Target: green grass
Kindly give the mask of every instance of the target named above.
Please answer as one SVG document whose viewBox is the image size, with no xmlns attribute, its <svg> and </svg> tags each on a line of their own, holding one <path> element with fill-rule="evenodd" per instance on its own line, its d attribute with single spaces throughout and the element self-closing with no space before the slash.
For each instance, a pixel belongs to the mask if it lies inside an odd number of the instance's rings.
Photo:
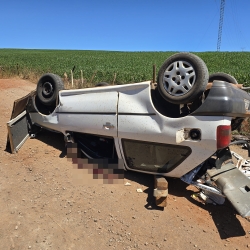
<svg viewBox="0 0 250 250">
<path fill-rule="evenodd" d="M 114 74 L 116 74 L 116 84 L 138 82 L 152 79 L 153 65 L 155 63 L 157 71 L 166 58 L 177 52 L 120 52 L 100 51 L 46 50 L 34 50 L 12 49 L 0 49 L 0 77 L 10 77 L 17 76 L 28 79 L 35 78 L 39 78 L 42 74 L 50 72 L 63 76 L 65 72 L 70 76 L 70 71 L 75 65 L 74 78 L 80 79 L 80 71 L 82 70 L 84 79 L 88 82 L 92 81 L 94 83 L 102 81 L 111 82 L 114 80 Z M 210 73 L 223 72 L 233 75 L 237 79 L 239 83 L 245 83 L 245 87 L 250 85 L 250 72 L 248 67 L 250 60 L 250 52 L 201 52 L 195 54 L 202 58 L 206 63 Z"/>
</svg>

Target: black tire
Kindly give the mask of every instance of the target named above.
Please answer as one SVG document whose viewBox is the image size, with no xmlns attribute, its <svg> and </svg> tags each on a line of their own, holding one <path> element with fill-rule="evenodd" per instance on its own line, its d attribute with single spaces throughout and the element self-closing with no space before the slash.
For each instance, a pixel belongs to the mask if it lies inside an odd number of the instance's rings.
<svg viewBox="0 0 250 250">
<path fill-rule="evenodd" d="M 209 75 L 209 82 L 212 82 L 216 80 L 221 81 L 225 81 L 229 83 L 238 84 L 237 80 L 232 76 L 228 74 L 222 72 L 219 72 Z"/>
<path fill-rule="evenodd" d="M 163 64 L 159 70 L 157 82 L 159 91 L 163 98 L 168 101 L 175 104 L 184 104 L 192 102 L 197 98 L 205 91 L 208 81 L 209 76 L 207 67 L 203 60 L 197 56 L 193 54 L 189 53 L 177 53 L 168 58 Z"/>
<path fill-rule="evenodd" d="M 44 74 L 39 80 L 37 84 L 37 96 L 40 102 L 45 105 L 48 106 L 54 105 L 56 102 L 56 101 L 59 91 L 64 89 L 64 84 L 62 80 L 58 75 L 50 73 L 46 73 L 48 74 Z"/>
<path fill-rule="evenodd" d="M 95 87 L 108 86 L 109 86 L 109 84 L 105 82 L 99 82 L 101 83 L 97 83 L 95 86 Z"/>
</svg>

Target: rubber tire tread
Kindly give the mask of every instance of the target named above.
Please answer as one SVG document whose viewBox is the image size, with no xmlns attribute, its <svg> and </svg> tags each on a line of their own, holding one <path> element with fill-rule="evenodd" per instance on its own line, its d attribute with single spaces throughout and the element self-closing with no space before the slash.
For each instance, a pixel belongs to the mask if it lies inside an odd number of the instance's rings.
<svg viewBox="0 0 250 250">
<path fill-rule="evenodd" d="M 96 87 L 109 86 L 109 84 L 105 82 L 99 82 L 101 83 L 98 83 L 94 86 Z"/>
<path fill-rule="evenodd" d="M 213 82 L 215 80 L 221 81 L 225 81 L 229 83 L 236 84 L 238 84 L 237 80 L 232 76 L 226 73 L 220 72 L 216 72 L 218 73 L 210 74 L 209 77 L 209 82 Z"/>
<path fill-rule="evenodd" d="M 158 89 L 163 98 L 169 102 L 176 104 L 183 104 L 190 103 L 192 102 L 202 94 L 205 90 L 208 82 L 209 76 L 208 70 L 206 65 L 204 61 L 199 57 L 193 54 L 184 52 L 182 53 L 178 53 L 173 55 L 166 60 L 162 65 L 158 73 L 157 81 L 158 85 Z M 165 71 L 169 66 L 170 65 L 176 61 L 185 61 L 191 64 L 196 74 L 196 80 L 192 89 L 187 93 L 181 96 L 175 96 L 168 94 L 164 88 L 163 78 Z"/>
<path fill-rule="evenodd" d="M 57 75 L 52 73 L 46 73 L 48 74 L 44 74 L 39 80 L 37 84 L 37 88 L 36 90 L 37 92 L 37 96 L 39 100 L 43 105 L 50 106 L 55 104 L 58 96 L 59 91 L 64 89 L 64 84 L 60 76 Z M 54 91 L 51 97 L 47 98 L 44 97 L 42 93 L 43 89 L 43 84 L 48 81 L 51 83 L 54 89 Z"/>
</svg>

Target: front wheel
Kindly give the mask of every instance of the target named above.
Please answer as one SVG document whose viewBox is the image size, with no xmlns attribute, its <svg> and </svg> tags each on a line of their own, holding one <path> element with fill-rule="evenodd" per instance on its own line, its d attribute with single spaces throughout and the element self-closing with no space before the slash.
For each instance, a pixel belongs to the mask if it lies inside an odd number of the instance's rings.
<svg viewBox="0 0 250 250">
<path fill-rule="evenodd" d="M 59 91 L 64 89 L 64 84 L 62 80 L 58 75 L 50 73 L 46 73 L 48 74 L 44 74 L 39 80 L 37 84 L 37 95 L 40 102 L 45 105 L 48 106 L 54 105 L 56 102 L 56 101 Z"/>
<path fill-rule="evenodd" d="M 158 88 L 160 93 L 164 99 L 172 103 L 177 104 L 184 104 L 192 102 L 197 98 L 205 91 L 208 81 L 208 70 L 206 65 L 202 59 L 195 55 L 190 53 L 177 53 L 168 58 L 163 64 L 160 69 L 158 75 Z"/>
</svg>

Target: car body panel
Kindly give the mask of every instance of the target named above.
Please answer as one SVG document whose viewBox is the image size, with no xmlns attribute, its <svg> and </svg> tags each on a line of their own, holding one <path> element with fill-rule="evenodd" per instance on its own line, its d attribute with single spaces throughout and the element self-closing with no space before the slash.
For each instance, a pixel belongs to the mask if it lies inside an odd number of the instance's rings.
<svg viewBox="0 0 250 250">
<path fill-rule="evenodd" d="M 172 118 L 161 117 L 162 126 L 155 122 L 150 116 L 140 117 L 119 116 L 119 123 L 118 121 L 119 130 L 118 134 L 120 146 L 122 143 L 121 138 L 134 139 L 141 141 L 158 142 L 158 143 L 185 146 L 190 147 L 193 153 L 182 163 L 175 169 L 170 172 L 165 174 L 167 176 L 176 177 L 180 177 L 194 168 L 215 153 L 216 149 L 216 130 L 218 125 L 230 125 L 231 118 L 227 117 L 217 117 L 212 121 L 206 117 L 199 117 L 200 119 L 193 117 L 184 117 L 176 121 L 176 119 Z M 176 144 L 176 136 L 177 132 L 185 128 L 198 128 L 201 132 L 201 140 L 196 141 L 188 139 Z M 130 120 L 130 124 L 125 126 L 126 120 Z M 151 129 L 145 129 L 145 124 L 147 124 L 147 128 Z M 144 124 L 141 126 L 142 120 Z M 122 153 L 123 157 L 124 158 L 123 151 Z"/>
<path fill-rule="evenodd" d="M 169 173 L 165 173 L 166 176 L 179 177 L 188 172 L 212 155 L 216 150 L 216 130 L 218 125 L 230 125 L 231 121 L 231 117 L 219 116 L 212 117 L 202 116 L 188 116 L 177 118 L 172 118 L 161 115 L 154 107 L 151 98 L 149 85 L 145 86 L 141 85 L 141 88 L 134 91 L 130 90 L 126 92 L 119 92 L 118 115 L 118 135 L 120 146 L 122 148 L 122 138 L 134 140 L 176 145 L 191 147 L 193 153 L 180 165 Z M 177 144 L 177 133 L 185 128 L 196 128 L 200 130 L 202 135 L 201 140 L 197 141 L 187 139 Z M 121 151 L 127 169 L 130 169 L 126 162 L 123 150 Z"/>
<path fill-rule="evenodd" d="M 211 117 L 205 116 L 196 116 L 190 115 L 178 118 L 173 118 L 167 117 L 159 113 L 153 105 L 150 93 L 151 87 L 149 82 L 142 82 L 142 83 L 114 86 L 84 89 L 78 90 L 68 90 L 60 91 L 59 96 L 59 104 L 51 115 L 43 115 L 39 112 L 35 113 L 30 113 L 32 121 L 40 126 L 59 131 L 65 134 L 69 131 L 107 136 L 111 136 L 117 139 L 116 149 L 123 158 L 126 168 L 130 169 L 126 162 L 123 151 L 121 140 L 124 138 L 134 140 L 189 147 L 192 152 L 181 164 L 168 173 L 164 173 L 165 176 L 180 177 L 194 168 L 213 154 L 216 150 L 216 130 L 218 125 L 230 125 L 231 121 L 231 117 L 221 116 L 215 116 Z M 197 140 L 185 139 L 179 142 L 178 137 L 179 133 L 185 129 L 193 129 L 193 128 L 201 130 L 201 139 Z M 149 173 L 146 171 L 140 170 L 140 172 Z"/>
<path fill-rule="evenodd" d="M 58 108 L 57 114 L 59 118 L 61 131 L 64 133 L 69 130 L 69 126 L 71 131 L 102 135 L 116 137 L 117 135 L 117 113 L 118 93 L 115 91 L 111 92 L 91 93 L 83 93 L 76 95 L 71 95 L 67 96 L 63 95 L 60 98 L 60 104 Z"/>
</svg>

